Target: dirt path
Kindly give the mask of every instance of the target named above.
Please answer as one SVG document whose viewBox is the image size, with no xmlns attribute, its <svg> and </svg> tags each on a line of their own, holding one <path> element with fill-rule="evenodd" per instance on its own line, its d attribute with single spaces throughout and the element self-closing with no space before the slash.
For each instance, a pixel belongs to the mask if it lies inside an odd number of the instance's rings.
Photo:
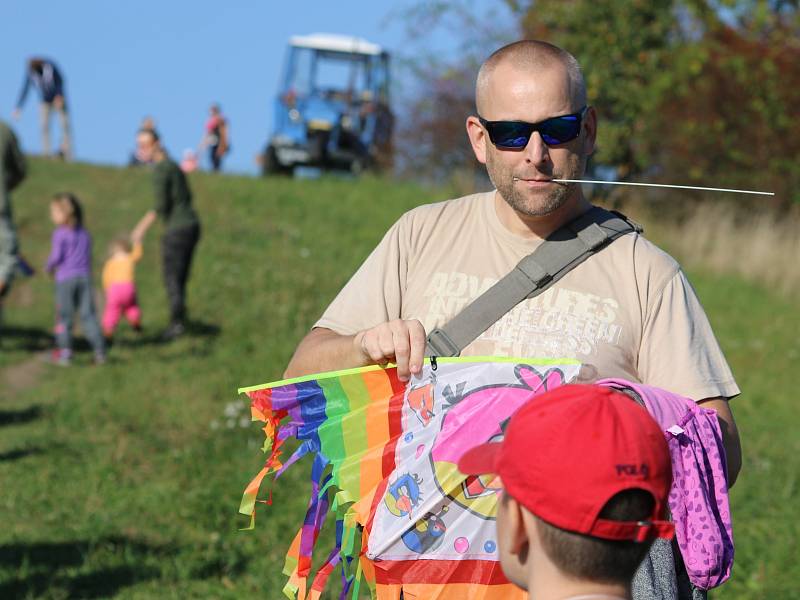
<svg viewBox="0 0 800 600">
<path fill-rule="evenodd" d="M 47 366 L 44 362 L 48 352 L 37 352 L 25 360 L 0 370 L 0 397 L 13 397 L 15 394 L 33 386 L 40 380 L 43 372 Z"/>
</svg>

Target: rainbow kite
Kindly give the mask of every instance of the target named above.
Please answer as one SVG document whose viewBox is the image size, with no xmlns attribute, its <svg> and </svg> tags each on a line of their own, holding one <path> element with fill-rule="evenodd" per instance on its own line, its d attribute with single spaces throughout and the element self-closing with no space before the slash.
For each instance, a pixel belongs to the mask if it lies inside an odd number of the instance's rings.
<svg viewBox="0 0 800 600">
<path fill-rule="evenodd" d="M 406 598 L 449 600 L 492 600 L 524 598 L 523 592 L 507 583 L 498 564 L 494 524 L 497 489 L 491 478 L 463 476 L 455 466 L 462 453 L 473 447 L 501 435 L 506 423 L 516 409 L 535 395 L 576 379 L 581 364 L 575 361 L 480 358 L 441 359 L 424 367 L 422 373 L 407 384 L 397 378 L 395 368 L 369 367 L 324 374 L 241 389 L 251 398 L 252 419 L 264 422 L 266 464 L 245 490 L 239 512 L 250 515 L 252 529 L 261 481 L 270 473 L 278 477 L 304 455 L 312 455 L 311 488 L 305 519 L 288 550 L 283 572 L 289 577 L 283 592 L 290 598 L 318 600 L 334 568 L 341 566 L 341 598 L 358 598 L 361 581 L 367 582 L 373 599 L 398 600 L 402 588 Z M 319 533 L 330 512 L 336 521 L 336 544 L 312 578 L 312 560 Z M 301 444 L 288 460 L 282 463 L 282 445 L 291 437 Z"/>
</svg>

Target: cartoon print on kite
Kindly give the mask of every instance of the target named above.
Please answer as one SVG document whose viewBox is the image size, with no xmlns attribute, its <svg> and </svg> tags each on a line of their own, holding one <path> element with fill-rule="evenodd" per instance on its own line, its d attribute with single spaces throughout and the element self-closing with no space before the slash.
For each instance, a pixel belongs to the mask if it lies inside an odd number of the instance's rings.
<svg viewBox="0 0 800 600">
<path fill-rule="evenodd" d="M 411 528 L 404 533 L 401 538 L 405 546 L 412 551 L 420 554 L 434 550 L 441 544 L 444 539 L 447 528 L 441 516 L 448 511 L 447 506 L 443 506 L 441 510 L 437 513 L 428 513 Z"/>
<path fill-rule="evenodd" d="M 457 463 L 462 454 L 477 444 L 496 439 L 502 439 L 504 427 L 513 413 L 532 397 L 564 384 L 565 376 L 561 369 L 552 368 L 541 374 L 529 365 L 518 364 L 514 370 L 518 383 L 485 386 L 465 392 L 460 385 L 457 394 L 443 393 L 449 405 L 443 418 L 430 454 L 435 482 L 439 490 L 461 507 L 484 519 L 495 519 L 497 509 L 496 494 L 500 488 L 492 476 L 465 477 L 457 470 Z"/>
<path fill-rule="evenodd" d="M 388 486 L 387 492 L 384 498 L 385 504 L 392 514 L 399 517 L 403 517 L 407 516 L 411 519 L 411 512 L 422 500 L 420 488 L 422 481 L 419 475 L 406 473 L 400 476 L 395 482 Z"/>
<path fill-rule="evenodd" d="M 493 495 L 502 490 L 502 485 L 498 478 L 493 474 L 485 474 L 481 475 L 473 475 L 467 476 L 461 484 L 461 493 L 466 501 L 471 501 L 480 497 Z M 492 442 L 498 442 L 502 441 L 506 425 L 510 419 L 507 419 L 500 423 L 501 432 L 493 436 L 487 441 Z"/>
<path fill-rule="evenodd" d="M 434 383 L 428 383 L 423 386 L 413 388 L 409 390 L 407 397 L 408 403 L 410 408 L 424 427 L 428 426 L 435 415 L 433 411 L 435 398 L 434 395 Z"/>
</svg>

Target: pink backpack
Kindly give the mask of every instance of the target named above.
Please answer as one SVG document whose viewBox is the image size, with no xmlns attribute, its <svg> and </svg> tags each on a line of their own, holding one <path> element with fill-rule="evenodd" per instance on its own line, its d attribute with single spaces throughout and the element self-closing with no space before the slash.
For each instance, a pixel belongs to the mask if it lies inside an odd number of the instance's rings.
<svg viewBox="0 0 800 600">
<path fill-rule="evenodd" d="M 699 588 L 706 590 L 719 586 L 730 577 L 734 554 L 731 517 L 729 508 L 726 463 L 720 428 L 715 411 L 702 408 L 691 399 L 654 387 L 617 379 L 605 379 L 595 383 L 628 393 L 643 405 L 664 430 L 672 458 L 673 480 L 668 502 L 675 529 L 676 538 L 690 581 Z"/>
</svg>

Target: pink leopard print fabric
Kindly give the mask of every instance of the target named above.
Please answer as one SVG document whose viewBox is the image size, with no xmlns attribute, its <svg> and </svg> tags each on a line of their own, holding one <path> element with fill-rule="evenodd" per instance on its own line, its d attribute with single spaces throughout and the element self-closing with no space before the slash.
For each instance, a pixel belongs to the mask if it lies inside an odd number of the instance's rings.
<svg viewBox="0 0 800 600">
<path fill-rule="evenodd" d="M 672 458 L 673 480 L 668 502 L 676 532 L 676 539 L 690 579 L 695 586 L 707 590 L 718 586 L 730 577 L 734 556 L 731 515 L 729 506 L 726 462 L 718 420 L 713 410 L 701 408 L 692 400 L 662 389 L 617 379 L 604 379 L 596 384 L 616 388 L 629 388 L 641 397 L 647 409 L 664 430 Z"/>
</svg>

